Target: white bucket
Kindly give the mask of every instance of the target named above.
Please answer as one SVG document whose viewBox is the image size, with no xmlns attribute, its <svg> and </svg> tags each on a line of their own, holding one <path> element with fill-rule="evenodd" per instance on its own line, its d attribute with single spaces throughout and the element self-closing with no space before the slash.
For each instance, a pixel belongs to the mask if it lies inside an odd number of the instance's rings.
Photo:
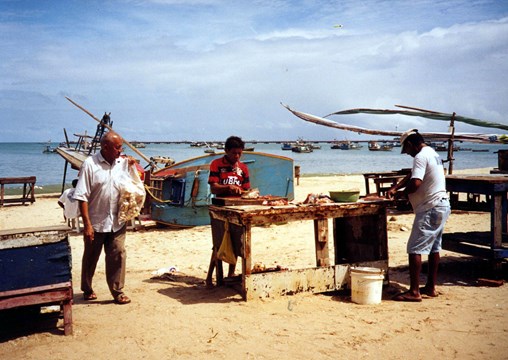
<svg viewBox="0 0 508 360">
<path fill-rule="evenodd" d="M 382 288 L 384 276 L 382 269 L 366 267 L 356 267 L 350 269 L 351 283 L 351 299 L 354 303 L 361 304 L 377 304 L 381 303 L 382 293 Z"/>
</svg>

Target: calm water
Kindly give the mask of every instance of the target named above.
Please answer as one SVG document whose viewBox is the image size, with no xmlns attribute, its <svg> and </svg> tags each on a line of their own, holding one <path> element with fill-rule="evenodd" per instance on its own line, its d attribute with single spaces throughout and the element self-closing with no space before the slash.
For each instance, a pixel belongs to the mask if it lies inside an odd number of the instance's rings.
<svg viewBox="0 0 508 360">
<path fill-rule="evenodd" d="M 254 145 L 256 151 L 289 157 L 294 160 L 294 164 L 300 166 L 302 175 L 321 174 L 355 174 L 369 172 L 387 171 L 411 167 L 412 159 L 409 155 L 400 155 L 400 148 L 394 148 L 393 151 L 379 152 L 369 151 L 366 145 L 360 150 L 333 150 L 328 143 L 320 143 L 321 148 L 311 153 L 295 153 L 291 151 L 283 151 L 280 144 L 269 144 L 259 143 Z M 62 183 L 65 161 L 56 153 L 46 154 L 42 152 L 45 147 L 46 143 L 0 143 L 0 177 L 37 176 L 37 186 L 57 185 Z M 454 153 L 455 160 L 453 169 L 465 169 L 497 167 L 498 163 L 497 150 L 508 148 L 506 145 L 461 143 L 461 148 L 482 149 L 487 149 L 489 152 L 458 151 Z M 147 144 L 146 148 L 139 150 L 148 157 L 155 156 L 167 156 L 179 161 L 204 155 L 204 149 L 191 147 L 187 144 Z M 77 176 L 77 171 L 72 170 L 69 165 L 67 173 L 68 183 Z M 126 153 L 136 156 L 128 147 Z M 440 153 L 442 158 L 446 158 L 446 153 Z M 141 165 L 147 165 L 142 160 Z M 56 148 L 57 143 L 51 145 Z"/>
</svg>

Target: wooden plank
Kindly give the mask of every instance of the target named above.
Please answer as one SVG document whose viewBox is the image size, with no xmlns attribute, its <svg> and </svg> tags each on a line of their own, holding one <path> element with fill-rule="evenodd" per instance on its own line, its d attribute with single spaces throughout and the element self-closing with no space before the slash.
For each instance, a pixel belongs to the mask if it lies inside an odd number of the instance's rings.
<svg viewBox="0 0 508 360">
<path fill-rule="evenodd" d="M 381 269 L 387 274 L 388 268 L 388 260 L 382 260 L 383 261 L 365 262 L 350 264 L 345 264 L 322 267 L 290 270 L 286 271 L 259 273 L 252 274 L 245 277 L 246 286 L 245 284 L 246 293 L 245 300 L 251 300 L 261 298 L 267 298 L 291 295 L 302 292 L 318 293 L 338 290 L 350 287 L 350 279 L 349 270 L 351 266 L 358 266 L 373 267 Z"/>
<path fill-rule="evenodd" d="M 67 288 L 63 289 L 57 289 L 36 293 L 31 293 L 19 296 L 16 296 L 0 298 L 0 310 L 24 306 L 48 304 L 55 303 L 63 301 L 72 300 L 72 288 Z"/>
<path fill-rule="evenodd" d="M 335 267 L 321 267 L 287 271 L 260 273 L 252 274 L 245 277 L 246 300 L 251 300 L 259 298 L 267 298 L 295 294 L 301 292 L 307 292 L 316 293 L 336 290 L 335 282 Z M 340 266 L 347 267 L 343 265 L 338 265 Z"/>
<path fill-rule="evenodd" d="M 35 184 L 36 180 L 36 176 L 31 176 L 29 177 L 4 177 L 0 178 L 0 184 L 21 184 L 28 183 Z"/>
<path fill-rule="evenodd" d="M 222 219 L 234 223 L 239 224 L 247 219 L 254 225 L 260 225 L 270 223 L 282 223 L 290 221 L 308 220 L 354 216 L 359 216 L 371 214 L 381 207 L 384 207 L 393 202 L 388 200 L 381 200 L 379 201 L 348 203 L 341 203 L 313 205 L 305 205 L 265 206 L 226 206 L 222 207 L 210 206 L 209 209 Z"/>
<path fill-rule="evenodd" d="M 67 226 L 63 225 L 56 225 L 58 226 L 38 227 L 14 229 L 0 230 L 0 250 L 33 246 L 44 244 L 55 243 L 66 239 L 68 233 L 71 229 Z"/>
<path fill-rule="evenodd" d="M 71 282 L 64 282 L 62 283 L 58 283 L 35 287 L 20 289 L 13 290 L 0 292 L 0 298 L 5 297 L 22 295 L 26 294 L 52 290 L 62 288 L 72 287 L 72 286 Z"/>
</svg>

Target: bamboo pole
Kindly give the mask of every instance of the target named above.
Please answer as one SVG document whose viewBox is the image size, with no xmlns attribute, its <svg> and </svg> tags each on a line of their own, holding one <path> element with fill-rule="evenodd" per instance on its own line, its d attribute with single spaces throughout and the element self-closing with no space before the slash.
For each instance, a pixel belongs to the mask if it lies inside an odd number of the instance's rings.
<svg viewBox="0 0 508 360">
<path fill-rule="evenodd" d="M 99 123 L 103 125 L 110 131 L 114 131 L 109 125 L 105 124 L 102 122 L 91 113 L 87 110 L 69 98 L 69 97 L 65 96 L 66 99 L 74 105 L 83 111 Z M 152 164 L 151 160 L 147 157 L 131 144 L 126 140 L 122 137 L 123 142 L 137 154 L 144 159 L 147 163 Z M 156 167 L 155 163 L 154 166 Z"/>
<path fill-rule="evenodd" d="M 450 127 L 451 135 L 449 140 L 448 141 L 448 146 L 447 159 L 449 163 L 448 172 L 449 176 L 453 174 L 453 156 L 454 136 L 455 131 L 454 122 L 456 113 L 454 111 L 453 113 L 450 122 Z"/>
</svg>

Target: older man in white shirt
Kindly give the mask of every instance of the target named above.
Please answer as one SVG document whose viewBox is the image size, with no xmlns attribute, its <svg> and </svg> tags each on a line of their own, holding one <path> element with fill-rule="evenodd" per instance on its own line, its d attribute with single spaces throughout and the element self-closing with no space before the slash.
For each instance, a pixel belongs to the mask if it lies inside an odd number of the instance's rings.
<svg viewBox="0 0 508 360">
<path fill-rule="evenodd" d="M 106 273 L 106 278 L 109 289 L 116 304 L 127 304 L 132 302 L 123 290 L 125 281 L 126 261 L 125 241 L 126 231 L 126 224 L 118 220 L 118 209 L 120 196 L 119 183 L 135 160 L 121 157 L 123 140 L 117 133 L 110 131 L 101 138 L 101 151 L 87 158 L 80 169 L 79 180 L 73 197 L 79 201 L 84 228 L 84 250 L 82 262 L 81 287 L 85 300 L 94 300 L 98 298 L 92 287 L 92 281 L 103 246 L 105 251 Z"/>
</svg>

